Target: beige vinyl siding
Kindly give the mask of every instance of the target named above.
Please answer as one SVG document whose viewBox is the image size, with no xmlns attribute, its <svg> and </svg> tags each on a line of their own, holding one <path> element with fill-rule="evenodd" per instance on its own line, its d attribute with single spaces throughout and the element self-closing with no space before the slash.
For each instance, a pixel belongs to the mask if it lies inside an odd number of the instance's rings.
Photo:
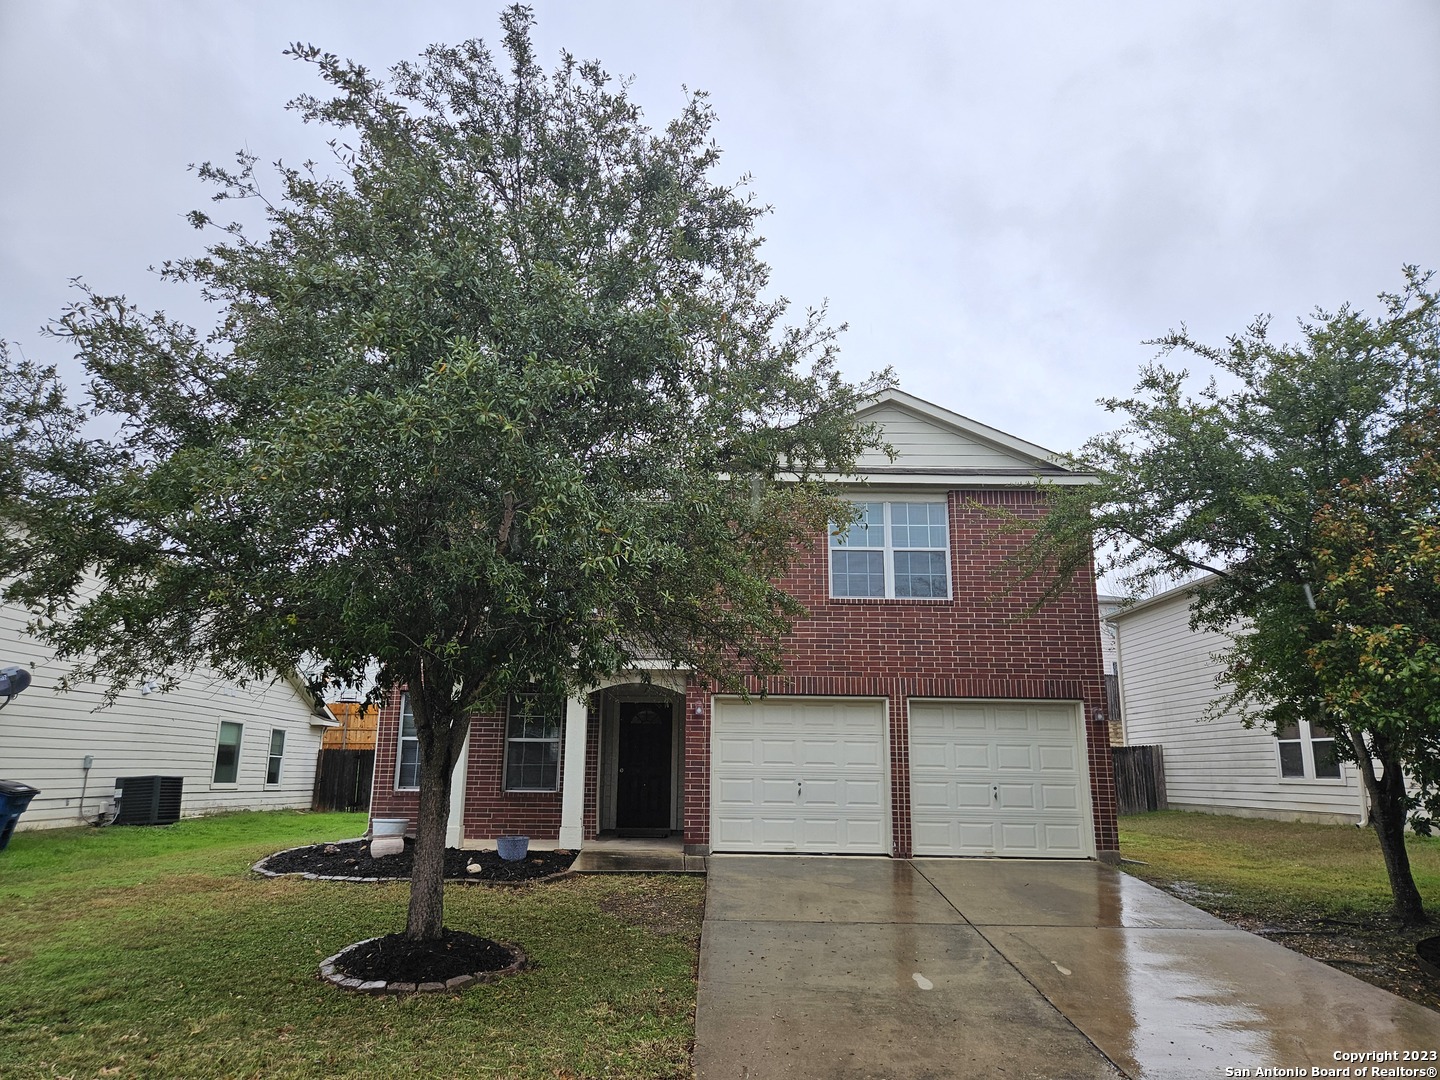
<svg viewBox="0 0 1440 1080">
<path fill-rule="evenodd" d="M 1035 468 L 1035 463 L 940 427 L 934 422 L 893 404 L 881 406 L 865 414 L 862 420 L 882 425 L 884 438 L 898 454 L 893 463 L 887 455 L 877 450 L 866 451 L 858 460 L 856 472 L 863 475 L 867 469 L 902 467 L 944 469 L 998 469 Z"/>
<path fill-rule="evenodd" d="M 1226 714 L 1210 722 L 1203 719 L 1207 706 L 1221 694 L 1215 681 L 1221 666 L 1211 657 L 1229 646 L 1228 635 L 1189 630 L 1188 594 L 1181 591 L 1117 617 L 1119 665 L 1126 744 L 1163 746 L 1168 799 L 1172 807 L 1354 821 L 1360 818 L 1360 781 L 1352 765 L 1343 765 L 1341 780 L 1281 779 L 1274 735 L 1262 728 L 1247 729 L 1235 714 Z"/>
<path fill-rule="evenodd" d="M 90 819 L 112 803 L 116 777 L 150 775 L 183 776 L 182 813 L 187 816 L 224 809 L 271 809 L 309 806 L 322 727 L 312 723 L 313 716 L 302 694 L 284 679 L 245 688 L 200 674 L 184 678 L 176 689 L 166 694 L 124 690 L 112 707 L 93 712 L 102 702 L 102 687 L 90 684 L 60 695 L 53 688 L 68 667 L 51 659 L 46 649 L 23 633 L 28 615 L 15 606 L 0 606 L 0 664 L 30 667 L 33 684 L 0 711 L 0 778 L 19 781 L 41 790 L 17 824 L 20 830 L 80 824 L 84 756 L 93 755 L 83 810 Z M 211 785 L 220 722 L 229 720 L 243 725 L 237 782 L 233 785 Z M 265 784 L 271 732 L 275 727 L 286 731 L 280 784 Z"/>
</svg>

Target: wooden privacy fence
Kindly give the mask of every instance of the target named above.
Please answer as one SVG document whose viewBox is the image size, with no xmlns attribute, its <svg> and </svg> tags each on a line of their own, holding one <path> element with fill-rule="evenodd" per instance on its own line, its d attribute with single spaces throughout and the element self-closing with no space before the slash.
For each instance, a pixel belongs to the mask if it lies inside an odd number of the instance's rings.
<svg viewBox="0 0 1440 1080">
<path fill-rule="evenodd" d="M 374 750 L 323 749 L 319 752 L 311 808 L 316 811 L 368 811 L 374 767 Z"/>
<path fill-rule="evenodd" d="M 1158 745 L 1111 747 L 1116 791 L 1119 813 L 1126 814 L 1168 809 L 1162 747 Z"/>
</svg>

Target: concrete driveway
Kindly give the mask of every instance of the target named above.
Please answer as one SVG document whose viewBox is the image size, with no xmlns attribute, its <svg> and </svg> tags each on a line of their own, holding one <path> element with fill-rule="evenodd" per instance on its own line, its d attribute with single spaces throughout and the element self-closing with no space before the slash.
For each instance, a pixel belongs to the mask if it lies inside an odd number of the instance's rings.
<svg viewBox="0 0 1440 1080">
<path fill-rule="evenodd" d="M 1264 1074 L 1262 1068 L 1344 1069 L 1343 1053 L 1440 1049 L 1440 1015 L 1226 924 L 1161 891 L 1095 862 L 718 856 L 710 858 L 697 1011 L 695 1062 L 699 1080 L 1000 1077 L 1216 1077 Z M 1385 1062 L 1421 1069 L 1404 1075 L 1435 1076 L 1433 1061 Z"/>
</svg>

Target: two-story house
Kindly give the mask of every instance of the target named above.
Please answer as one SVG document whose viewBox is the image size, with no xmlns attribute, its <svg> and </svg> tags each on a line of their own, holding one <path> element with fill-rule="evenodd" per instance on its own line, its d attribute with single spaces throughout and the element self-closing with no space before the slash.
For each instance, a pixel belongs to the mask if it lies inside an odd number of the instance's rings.
<svg viewBox="0 0 1440 1080">
<path fill-rule="evenodd" d="M 1095 585 L 1088 576 L 1034 615 L 1024 614 L 1041 587 L 1034 582 L 1012 589 L 1001 562 L 1025 539 L 999 530 L 998 510 L 1022 518 L 1044 514 L 1043 484 L 1088 483 L 1047 450 L 897 390 L 869 402 L 859 419 L 879 424 L 896 457 L 875 451 L 861 460 L 847 496 L 861 504 L 859 521 L 844 532 L 815 536 L 783 584 L 810 611 L 786 640 L 784 674 L 750 686 L 751 697 L 714 693 L 685 671 L 660 663 L 561 704 L 514 700 L 505 712 L 475 718 L 455 777 L 449 844 L 488 847 L 499 834 L 524 833 L 536 844 L 576 848 L 599 836 L 683 835 L 686 851 L 1114 858 L 1118 846 Z M 419 755 L 406 697 L 397 692 L 379 715 L 372 814 L 416 818 Z"/>
</svg>

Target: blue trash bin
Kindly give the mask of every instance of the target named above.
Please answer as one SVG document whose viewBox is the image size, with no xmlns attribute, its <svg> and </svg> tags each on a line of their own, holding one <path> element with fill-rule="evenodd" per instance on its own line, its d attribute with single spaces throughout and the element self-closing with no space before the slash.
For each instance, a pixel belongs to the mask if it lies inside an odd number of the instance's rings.
<svg viewBox="0 0 1440 1080">
<path fill-rule="evenodd" d="M 0 780 L 0 852 L 6 848 L 14 831 L 19 818 L 35 795 L 40 793 L 38 789 L 16 781 Z"/>
</svg>

